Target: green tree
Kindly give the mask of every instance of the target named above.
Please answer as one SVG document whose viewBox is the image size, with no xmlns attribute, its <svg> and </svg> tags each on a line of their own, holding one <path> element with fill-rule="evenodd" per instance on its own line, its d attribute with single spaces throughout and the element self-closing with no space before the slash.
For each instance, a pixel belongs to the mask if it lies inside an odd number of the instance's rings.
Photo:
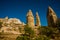
<svg viewBox="0 0 60 40">
<path fill-rule="evenodd" d="M 58 29 L 60 30 L 60 19 L 58 19 L 57 24 L 56 24 Z"/>
<path fill-rule="evenodd" d="M 26 25 L 24 29 L 25 31 L 26 36 L 27 35 L 32 39 L 33 38 L 35 34 L 33 29 L 27 25 Z"/>
<path fill-rule="evenodd" d="M 3 22 L 0 22 L 0 29 L 2 26 Z"/>
<path fill-rule="evenodd" d="M 49 38 L 44 35 L 40 35 L 40 36 L 35 38 L 34 40 L 50 40 L 50 38 Z"/>
<path fill-rule="evenodd" d="M 21 36 L 18 36 L 16 40 L 33 40 L 35 32 L 34 34 L 34 30 L 27 25 L 25 25 L 24 29 L 25 33 L 20 35 Z"/>
<path fill-rule="evenodd" d="M 21 37 L 18 36 L 16 40 L 31 40 L 27 37 L 29 36 L 19 36 Z"/>
</svg>

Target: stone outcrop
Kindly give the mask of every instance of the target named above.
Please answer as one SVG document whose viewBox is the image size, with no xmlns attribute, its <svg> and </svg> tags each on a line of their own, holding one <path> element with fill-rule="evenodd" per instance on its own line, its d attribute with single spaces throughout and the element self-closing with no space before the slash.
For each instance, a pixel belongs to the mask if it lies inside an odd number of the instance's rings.
<svg viewBox="0 0 60 40">
<path fill-rule="evenodd" d="M 48 7 L 47 18 L 48 22 L 48 26 L 52 26 L 52 27 L 56 26 L 57 19 L 57 15 L 56 14 L 50 6 Z"/>
<path fill-rule="evenodd" d="M 34 17 L 31 10 L 29 10 L 27 14 L 27 22 L 28 26 L 33 27 L 34 27 Z"/>
<path fill-rule="evenodd" d="M 6 33 L 2 33 L 4 34 L 0 34 L 0 40 L 16 40 L 16 38 L 21 34 L 16 34 Z"/>
<path fill-rule="evenodd" d="M 8 19 L 8 17 L 5 17 L 5 18 L 0 18 L 0 23 L 1 25 L 0 26 L 2 25 L 1 29 L 0 29 L 0 32 L 3 32 L 6 33 L 7 32 L 7 33 L 13 33 L 14 34 L 16 33 L 16 34 L 19 34 L 19 27 L 21 27 L 23 29 L 24 25 L 25 25 L 24 23 L 20 21 L 19 19 L 16 18 L 10 18 Z M 2 23 L 2 24 L 1 23 Z"/>
<path fill-rule="evenodd" d="M 38 12 L 36 12 L 36 26 L 41 26 L 40 19 L 39 14 L 38 16 Z"/>
</svg>

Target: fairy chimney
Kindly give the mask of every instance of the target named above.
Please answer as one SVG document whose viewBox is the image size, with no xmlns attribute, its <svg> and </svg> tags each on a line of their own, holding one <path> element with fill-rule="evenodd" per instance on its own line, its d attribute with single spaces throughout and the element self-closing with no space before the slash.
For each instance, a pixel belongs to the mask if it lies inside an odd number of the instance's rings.
<svg viewBox="0 0 60 40">
<path fill-rule="evenodd" d="M 58 19 L 56 14 L 53 9 L 49 6 L 48 9 L 47 14 L 48 26 L 50 26 L 55 27 L 57 22 L 57 18 Z"/>
<path fill-rule="evenodd" d="M 34 17 L 31 10 L 29 10 L 27 14 L 27 23 L 29 27 L 34 27 Z"/>
<path fill-rule="evenodd" d="M 41 26 L 40 19 L 39 14 L 38 16 L 38 12 L 36 12 L 36 26 Z"/>
</svg>

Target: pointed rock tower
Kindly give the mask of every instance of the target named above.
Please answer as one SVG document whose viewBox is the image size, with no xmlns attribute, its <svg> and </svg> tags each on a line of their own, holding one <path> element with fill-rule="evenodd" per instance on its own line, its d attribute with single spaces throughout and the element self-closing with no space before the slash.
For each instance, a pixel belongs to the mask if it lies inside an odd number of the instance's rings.
<svg viewBox="0 0 60 40">
<path fill-rule="evenodd" d="M 38 16 L 38 12 L 36 12 L 36 26 L 41 26 L 40 19 L 39 14 Z"/>
<path fill-rule="evenodd" d="M 28 26 L 33 27 L 34 27 L 34 17 L 31 10 L 29 10 L 27 14 L 27 22 Z"/>
<path fill-rule="evenodd" d="M 57 22 L 57 15 L 56 14 L 50 6 L 49 5 L 47 14 L 48 26 L 50 26 L 55 27 Z"/>
</svg>

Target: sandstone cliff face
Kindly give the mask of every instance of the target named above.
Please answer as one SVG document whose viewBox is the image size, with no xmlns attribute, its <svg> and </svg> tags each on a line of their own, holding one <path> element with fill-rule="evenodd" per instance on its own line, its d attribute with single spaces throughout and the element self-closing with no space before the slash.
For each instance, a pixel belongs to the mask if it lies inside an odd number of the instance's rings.
<svg viewBox="0 0 60 40">
<path fill-rule="evenodd" d="M 41 26 L 40 19 L 39 14 L 38 16 L 38 12 L 36 12 L 36 26 Z"/>
<path fill-rule="evenodd" d="M 34 17 L 31 10 L 29 10 L 29 12 L 27 14 L 27 23 L 30 27 L 34 27 Z"/>
<path fill-rule="evenodd" d="M 25 24 L 20 21 L 19 19 L 15 18 L 11 18 L 7 19 L 9 18 L 7 17 L 3 18 L 0 18 L 0 25 L 3 25 L 2 26 L 0 30 L 0 32 L 8 33 L 19 34 L 20 34 L 19 29 L 20 26 L 23 30 L 23 28 Z M 1 23 L 2 23 L 3 24 L 1 24 Z"/>
<path fill-rule="evenodd" d="M 56 13 L 55 13 L 51 7 L 48 7 L 47 17 L 48 21 L 48 26 L 55 26 L 58 18 L 57 17 Z"/>
</svg>

